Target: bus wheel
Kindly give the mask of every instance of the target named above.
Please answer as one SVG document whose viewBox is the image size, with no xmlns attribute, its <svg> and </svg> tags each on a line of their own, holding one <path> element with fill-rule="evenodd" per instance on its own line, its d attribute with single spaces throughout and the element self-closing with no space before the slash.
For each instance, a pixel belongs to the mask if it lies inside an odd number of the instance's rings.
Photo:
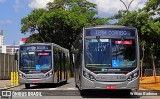
<svg viewBox="0 0 160 99">
<path fill-rule="evenodd" d="M 30 84 L 25 84 L 25 88 L 28 89 L 30 88 Z"/>
<path fill-rule="evenodd" d="M 67 78 L 64 82 L 64 84 L 67 84 Z"/>
<path fill-rule="evenodd" d="M 86 96 L 86 92 L 88 91 L 85 90 L 80 90 L 81 97 L 82 96 Z"/>
</svg>

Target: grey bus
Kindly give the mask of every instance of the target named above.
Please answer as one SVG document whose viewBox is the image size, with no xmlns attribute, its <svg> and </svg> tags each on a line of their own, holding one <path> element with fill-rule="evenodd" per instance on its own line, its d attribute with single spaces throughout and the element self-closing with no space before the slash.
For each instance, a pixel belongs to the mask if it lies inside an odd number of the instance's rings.
<svg viewBox="0 0 160 99">
<path fill-rule="evenodd" d="M 17 53 L 18 55 L 18 64 L 19 82 L 21 84 L 25 84 L 26 89 L 27 88 L 30 88 L 30 84 L 37 84 L 50 83 L 54 83 L 67 82 L 68 76 L 67 70 L 69 62 L 69 51 L 66 49 L 56 44 L 52 43 L 30 43 L 28 44 L 24 44 L 20 45 L 19 50 Z"/>
<path fill-rule="evenodd" d="M 113 89 L 125 89 L 133 91 L 137 91 L 139 87 L 139 73 L 140 65 L 139 67 L 140 60 L 139 43 L 137 29 L 133 27 L 121 26 L 115 26 L 101 25 L 103 26 L 85 27 L 83 28 L 83 32 L 77 39 L 74 44 L 74 55 L 73 53 L 75 67 L 74 65 L 75 82 L 76 86 L 77 87 L 81 90 L 94 89 L 102 89 L 106 90 Z"/>
</svg>

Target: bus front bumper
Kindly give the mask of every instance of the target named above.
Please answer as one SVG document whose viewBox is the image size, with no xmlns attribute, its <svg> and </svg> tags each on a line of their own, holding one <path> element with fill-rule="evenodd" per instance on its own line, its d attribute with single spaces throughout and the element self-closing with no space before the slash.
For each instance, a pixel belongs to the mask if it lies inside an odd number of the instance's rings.
<svg viewBox="0 0 160 99">
<path fill-rule="evenodd" d="M 48 77 L 39 79 L 27 79 L 20 77 L 19 78 L 19 84 L 34 84 L 47 83 L 53 83 L 54 82 L 53 77 L 54 76 L 52 76 Z"/>
<path fill-rule="evenodd" d="M 84 77 L 82 77 L 82 82 L 80 90 L 81 89 L 109 89 L 109 87 L 115 87 L 112 89 L 129 89 L 134 90 L 135 88 L 135 90 L 139 88 L 139 78 L 135 78 L 135 79 L 131 81 L 117 82 L 105 82 L 95 81 L 91 81 L 87 79 Z"/>
</svg>

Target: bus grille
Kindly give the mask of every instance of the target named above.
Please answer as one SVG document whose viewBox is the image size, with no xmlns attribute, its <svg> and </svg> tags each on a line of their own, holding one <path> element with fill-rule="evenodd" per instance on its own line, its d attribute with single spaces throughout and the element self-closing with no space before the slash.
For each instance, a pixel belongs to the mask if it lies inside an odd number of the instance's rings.
<svg viewBox="0 0 160 99">
<path fill-rule="evenodd" d="M 44 75 L 40 74 L 42 75 L 35 74 L 37 75 L 26 75 L 26 78 L 29 79 L 37 79 L 44 78 Z"/>
</svg>

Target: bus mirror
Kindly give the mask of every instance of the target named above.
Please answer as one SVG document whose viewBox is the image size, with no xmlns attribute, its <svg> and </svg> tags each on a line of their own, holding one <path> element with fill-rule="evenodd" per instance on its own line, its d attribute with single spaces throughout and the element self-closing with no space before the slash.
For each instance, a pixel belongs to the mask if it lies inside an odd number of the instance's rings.
<svg viewBox="0 0 160 99">
<path fill-rule="evenodd" d="M 17 55 L 18 51 L 17 49 L 16 52 L 14 54 L 14 60 L 18 60 L 18 53 Z"/>
<path fill-rule="evenodd" d="M 142 54 L 143 52 L 141 44 L 139 47 L 139 51 L 140 59 L 142 59 Z"/>
<path fill-rule="evenodd" d="M 14 55 L 14 60 L 18 60 L 18 56 L 16 52 Z"/>
<path fill-rule="evenodd" d="M 78 47 L 79 45 L 79 50 L 82 50 L 83 46 L 83 41 L 81 40 L 79 40 L 79 44 Z"/>
</svg>

